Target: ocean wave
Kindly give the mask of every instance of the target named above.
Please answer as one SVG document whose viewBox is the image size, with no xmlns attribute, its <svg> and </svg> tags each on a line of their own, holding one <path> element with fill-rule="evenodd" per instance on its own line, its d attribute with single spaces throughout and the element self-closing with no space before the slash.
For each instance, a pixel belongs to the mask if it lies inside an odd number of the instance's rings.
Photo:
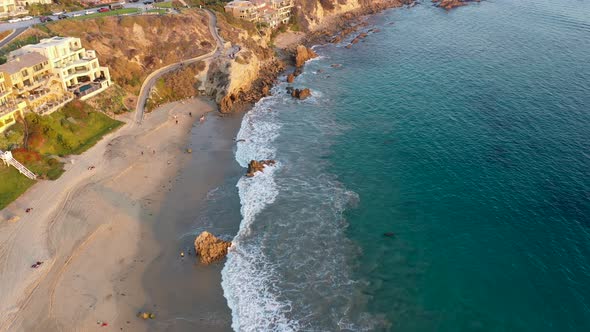
<svg viewBox="0 0 590 332">
<path fill-rule="evenodd" d="M 360 308 L 367 301 L 358 282 L 351 278 L 350 258 L 358 254 L 358 248 L 346 238 L 345 231 L 347 226 L 343 212 L 358 202 L 358 195 L 346 189 L 335 177 L 326 172 L 322 156 L 330 146 L 329 137 L 337 133 L 338 128 L 326 112 L 313 112 L 325 99 L 318 85 L 312 86 L 312 96 L 303 102 L 292 98 L 285 92 L 287 84 L 282 83 L 273 88 L 273 95 L 260 100 L 251 111 L 244 116 L 237 138 L 236 161 L 245 168 L 251 160 L 279 159 L 274 166 L 269 166 L 252 178 L 243 177 L 238 182 L 242 220 L 222 273 L 222 287 L 232 314 L 232 328 L 237 331 L 369 330 L 375 327 L 375 319 Z M 302 84 L 314 83 L 308 81 L 313 75 L 299 77 Z M 280 146 L 280 156 L 276 152 Z"/>
<path fill-rule="evenodd" d="M 251 234 L 251 226 L 257 214 L 274 201 L 279 193 L 273 175 L 282 166 L 279 162 L 272 166 L 266 166 L 264 171 L 251 178 L 243 177 L 237 183 L 241 204 L 242 222 L 235 238 L 222 273 L 222 287 L 232 313 L 232 328 L 237 331 L 297 331 L 299 327 L 297 322 L 290 320 L 285 314 L 291 310 L 290 302 L 278 300 L 275 295 L 277 291 L 272 289 L 276 275 L 273 267 L 265 257 L 258 243 L 245 241 Z M 236 151 L 236 159 L 241 166 L 246 167 L 251 160 L 273 159 L 276 151 L 271 143 L 278 137 L 280 126 L 276 120 L 276 115 L 271 109 L 281 96 L 276 87 L 273 96 L 261 99 L 250 112 L 245 115 L 237 139 L 241 140 Z"/>
</svg>

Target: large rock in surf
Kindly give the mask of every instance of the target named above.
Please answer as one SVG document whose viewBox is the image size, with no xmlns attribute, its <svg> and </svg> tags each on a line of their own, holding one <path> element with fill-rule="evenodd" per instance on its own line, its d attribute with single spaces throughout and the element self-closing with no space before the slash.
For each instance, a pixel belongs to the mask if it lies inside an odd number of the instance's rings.
<svg viewBox="0 0 590 332">
<path fill-rule="evenodd" d="M 287 87 L 287 91 L 292 97 L 297 98 L 301 100 L 303 100 L 311 96 L 311 91 L 309 88 L 299 89 L 295 89 L 291 87 Z"/>
<path fill-rule="evenodd" d="M 254 176 L 256 172 L 263 172 L 264 169 L 266 165 L 274 165 L 276 161 L 272 160 L 264 160 L 256 161 L 258 160 L 253 160 L 249 163 L 248 168 L 248 170 L 246 174 L 247 177 L 252 177 Z"/>
<path fill-rule="evenodd" d="M 231 245 L 232 242 L 224 241 L 216 237 L 212 234 L 206 231 L 204 231 L 196 238 L 194 244 L 196 253 L 199 257 L 201 263 L 205 264 L 209 264 L 223 258 L 227 255 L 228 249 Z"/>
<path fill-rule="evenodd" d="M 295 75 L 296 74 L 292 73 L 288 75 L 287 80 L 288 83 L 293 83 L 295 79 Z"/>
<path fill-rule="evenodd" d="M 296 67 L 302 67 L 306 61 L 311 59 L 317 57 L 317 55 L 312 49 L 308 48 L 303 45 L 298 45 L 296 51 Z"/>
</svg>

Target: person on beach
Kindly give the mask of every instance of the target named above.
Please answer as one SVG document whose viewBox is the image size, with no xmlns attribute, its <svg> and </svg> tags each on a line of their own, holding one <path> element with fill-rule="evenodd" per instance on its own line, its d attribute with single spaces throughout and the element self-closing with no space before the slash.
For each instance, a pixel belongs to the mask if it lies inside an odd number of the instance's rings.
<svg viewBox="0 0 590 332">
<path fill-rule="evenodd" d="M 200 120 L 200 121 L 202 124 L 205 120 L 205 115 L 202 115 L 199 120 Z"/>
</svg>

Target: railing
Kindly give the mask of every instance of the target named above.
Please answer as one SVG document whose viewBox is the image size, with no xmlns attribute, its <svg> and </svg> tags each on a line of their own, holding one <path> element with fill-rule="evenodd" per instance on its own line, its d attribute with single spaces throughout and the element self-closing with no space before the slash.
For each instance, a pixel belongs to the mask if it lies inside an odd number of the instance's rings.
<svg viewBox="0 0 590 332">
<path fill-rule="evenodd" d="M 13 158 L 12 153 L 9 151 L 4 152 L 0 149 L 0 159 L 7 165 L 15 167 L 20 173 L 33 180 L 36 180 L 36 176 L 33 172 L 28 169 L 18 161 L 17 160 Z"/>
</svg>

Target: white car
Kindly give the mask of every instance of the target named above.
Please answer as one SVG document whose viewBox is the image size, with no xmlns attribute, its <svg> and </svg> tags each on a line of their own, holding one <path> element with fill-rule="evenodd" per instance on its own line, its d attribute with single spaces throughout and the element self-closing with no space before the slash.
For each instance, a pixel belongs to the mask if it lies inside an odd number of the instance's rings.
<svg viewBox="0 0 590 332">
<path fill-rule="evenodd" d="M 32 20 L 34 18 L 31 16 L 26 16 L 21 19 L 24 21 Z"/>
<path fill-rule="evenodd" d="M 95 11 L 90 10 L 86 10 L 85 13 L 85 15 L 87 15 L 95 13 Z"/>
<path fill-rule="evenodd" d="M 51 15 L 57 16 L 60 15 L 65 14 L 65 11 L 60 11 L 59 12 L 55 12 Z"/>
<path fill-rule="evenodd" d="M 23 20 L 20 18 L 14 18 L 7 21 L 10 23 L 15 23 L 20 22 Z"/>
<path fill-rule="evenodd" d="M 70 16 L 74 17 L 82 16 L 82 13 L 75 13 Z"/>
</svg>

